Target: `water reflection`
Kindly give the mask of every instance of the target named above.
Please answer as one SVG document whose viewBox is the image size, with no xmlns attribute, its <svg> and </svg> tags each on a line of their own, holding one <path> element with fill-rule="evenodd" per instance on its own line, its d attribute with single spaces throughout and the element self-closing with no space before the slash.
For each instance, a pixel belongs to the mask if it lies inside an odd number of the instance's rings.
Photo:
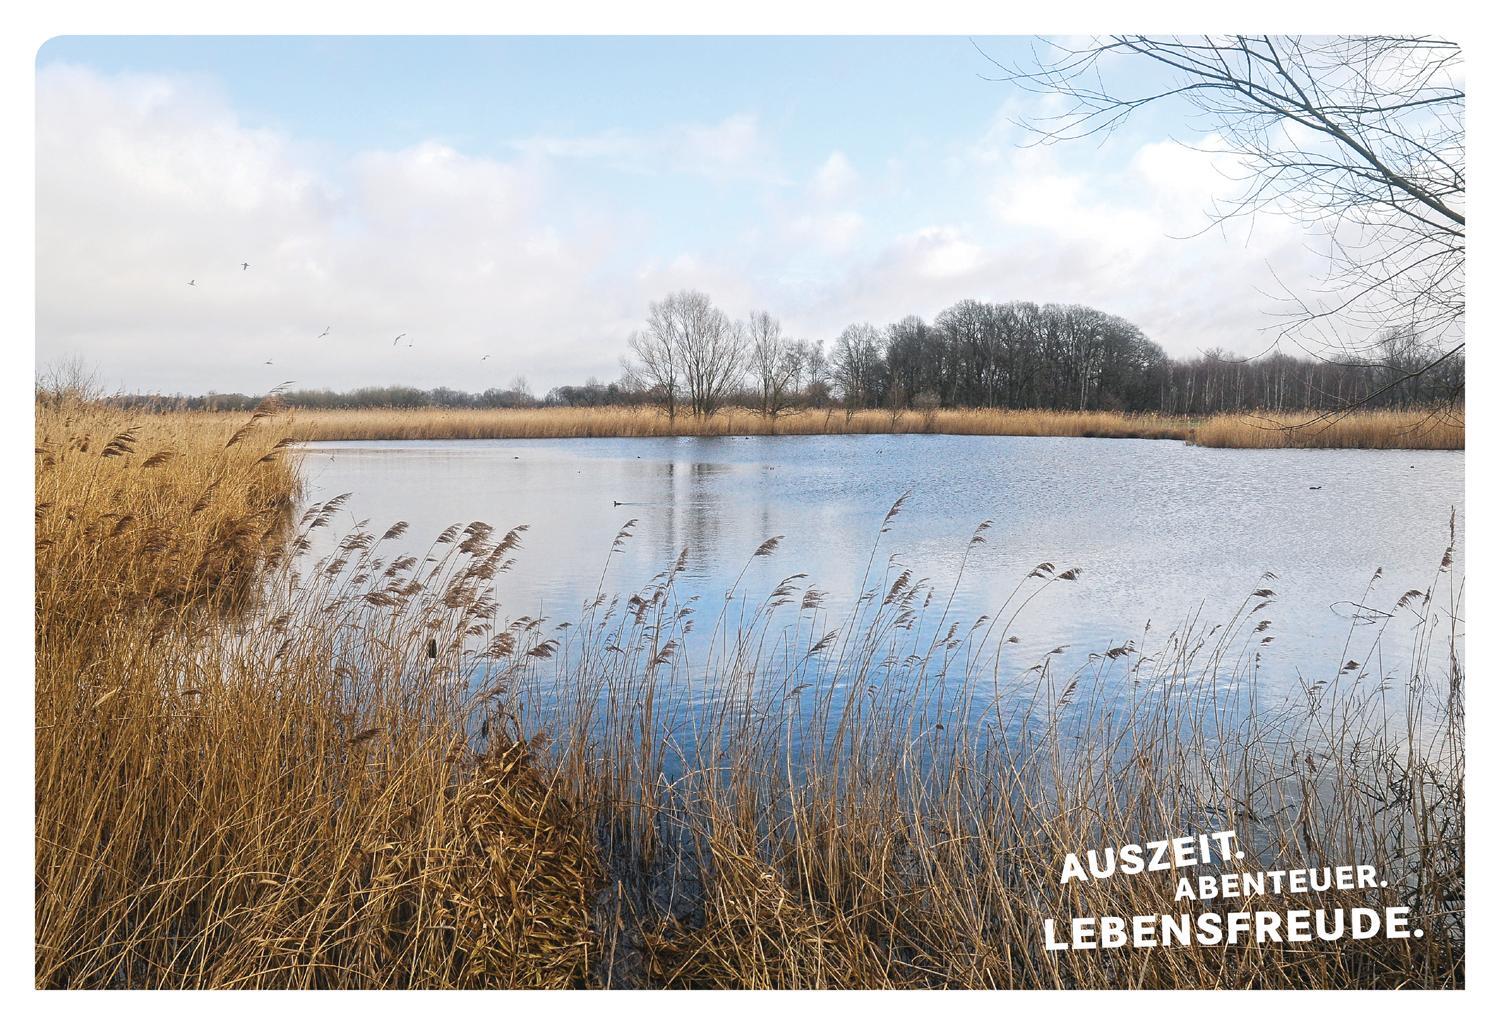
<svg viewBox="0 0 1500 1025">
<path fill-rule="evenodd" d="M 866 568 L 885 585 L 903 568 L 931 584 L 943 604 L 968 552 L 948 618 L 967 624 L 996 610 L 1039 562 L 1082 569 L 1079 579 L 1043 590 L 1009 628 L 1017 638 L 1008 657 L 1024 669 L 1061 647 L 1075 660 L 1131 642 L 1140 651 L 1184 623 L 1228 620 L 1273 573 L 1271 604 L 1256 616 L 1270 622 L 1254 652 L 1262 687 L 1288 695 L 1307 682 L 1333 678 L 1350 656 L 1366 662 L 1379 629 L 1379 656 L 1398 666 L 1411 624 L 1402 619 L 1371 623 L 1348 604 L 1388 610 L 1405 590 L 1430 588 L 1448 539 L 1448 512 L 1456 506 L 1462 539 L 1463 455 L 1443 452 L 1225 451 L 1143 440 L 912 437 L 694 438 L 323 444 L 305 452 L 311 501 L 350 491 L 343 527 L 367 518 L 374 529 L 405 518 L 412 548 L 422 548 L 448 524 L 481 519 L 502 530 L 523 522 L 531 526 L 515 570 L 497 581 L 504 615 L 539 614 L 572 622 L 602 584 L 606 591 L 635 592 L 686 549 L 685 591 L 716 603 L 733 588 L 736 600 L 756 604 L 790 573 L 806 572 L 835 620 L 857 600 Z M 909 490 L 911 498 L 887 534 L 879 526 L 895 497 Z M 785 538 L 773 558 L 750 559 L 757 546 L 778 534 Z M 984 545 L 967 545 L 981 519 L 992 521 Z M 628 520 L 632 537 L 611 557 L 611 541 Z"/>
</svg>

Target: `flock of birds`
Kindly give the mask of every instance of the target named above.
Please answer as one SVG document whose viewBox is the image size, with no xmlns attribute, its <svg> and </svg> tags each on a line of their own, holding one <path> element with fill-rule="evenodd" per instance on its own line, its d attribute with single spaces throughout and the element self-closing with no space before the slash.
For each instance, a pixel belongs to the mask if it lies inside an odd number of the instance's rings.
<svg viewBox="0 0 1500 1025">
<path fill-rule="evenodd" d="M 327 337 L 331 332 L 331 325 L 324 327 L 322 332 L 317 335 L 315 341 Z M 403 338 L 409 337 L 405 331 L 396 336 L 392 343 L 393 347 L 397 346 Z M 243 261 L 239 265 L 243 273 L 250 269 L 250 263 Z M 199 287 L 194 277 L 187 282 L 188 287 Z M 270 366 L 274 365 L 273 359 L 264 360 L 264 365 Z M 481 362 L 486 361 L 490 358 L 490 354 L 486 354 L 481 357 Z M 407 348 L 414 348 L 414 342 L 408 341 Z"/>
</svg>

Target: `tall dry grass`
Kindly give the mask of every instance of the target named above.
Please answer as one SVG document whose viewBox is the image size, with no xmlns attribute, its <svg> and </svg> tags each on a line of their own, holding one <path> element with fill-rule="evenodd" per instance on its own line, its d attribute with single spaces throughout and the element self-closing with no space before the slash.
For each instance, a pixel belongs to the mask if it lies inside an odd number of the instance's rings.
<svg viewBox="0 0 1500 1025">
<path fill-rule="evenodd" d="M 733 407 L 703 418 L 685 414 L 672 418 L 649 406 L 466 410 L 445 408 L 416 409 L 294 410 L 284 430 L 297 441 L 541 439 L 689 436 L 726 436 L 870 434 L 941 434 L 986 436 L 1121 438 L 1182 441 L 1211 447 L 1268 448 L 1272 447 L 1462 449 L 1464 445 L 1463 417 L 1440 411 L 1359 411 L 1333 416 L 1315 412 L 1267 415 L 1248 413 L 1199 418 L 1144 414 L 993 409 L 879 410 L 801 409 L 770 418 L 751 410 Z M 156 415 L 179 419 L 182 431 L 204 422 L 218 429 L 237 422 L 235 413 L 177 412 Z"/>
<path fill-rule="evenodd" d="M 539 438 L 926 433 L 989 435 L 1150 438 L 1183 438 L 1187 422 L 1160 416 L 1111 413 L 984 409 L 896 410 L 799 409 L 772 418 L 744 408 L 728 408 L 707 416 L 679 415 L 672 419 L 656 408 L 638 406 L 496 410 L 419 409 L 405 410 L 296 411 L 291 430 L 300 440 L 418 440 L 498 438 Z"/>
<path fill-rule="evenodd" d="M 461 644 L 487 607 L 479 592 L 508 548 L 499 541 L 474 560 L 479 540 L 434 559 L 368 559 L 380 542 L 363 532 L 344 539 L 341 550 L 363 567 L 354 581 L 333 566 L 311 578 L 297 578 L 289 560 L 341 504 L 325 503 L 289 526 L 285 512 L 298 479 L 269 417 L 188 433 L 174 419 L 121 418 L 95 406 L 70 402 L 37 407 L 36 982 L 41 987 L 289 987 L 562 986 L 581 980 L 588 965 L 588 895 L 595 887 L 594 846 L 582 821 L 534 766 L 529 749 L 497 728 L 482 753 L 468 743 Z"/>
<path fill-rule="evenodd" d="M 1452 547 L 1431 579 L 1351 638 L 1298 704 L 1262 696 L 1258 668 L 1275 597 L 1269 580 L 1214 628 L 1194 623 L 1094 654 L 1055 652 L 1037 667 L 1014 664 L 1018 615 L 1039 590 L 1069 586 L 1079 570 L 1040 565 L 990 617 L 959 623 L 947 611 L 958 580 L 940 589 L 892 561 L 885 535 L 900 528 L 900 503 L 876 526 L 861 599 L 838 617 L 794 566 L 769 593 L 699 600 L 685 583 L 690 551 L 640 586 L 600 590 L 567 625 L 501 617 L 496 598 L 525 533 L 457 523 L 424 550 L 403 555 L 405 524 L 360 524 L 311 565 L 308 550 L 344 502 L 336 497 L 276 532 L 234 529 L 245 516 L 268 525 L 296 487 L 273 417 L 216 434 L 187 433 L 179 416 L 126 424 L 118 414 L 64 407 L 38 409 L 38 526 L 37 681 L 37 985 L 54 986 L 1334 987 L 1463 985 L 1463 683 Z M 1255 868 L 1374 863 L 1392 893 L 1265 897 L 1231 904 L 1255 909 L 1398 902 L 1411 906 L 1423 939 L 1053 952 L 1041 950 L 1042 918 L 1177 911 L 1167 877 L 1136 876 L 1083 886 L 1058 882 L 1066 852 L 1209 829 L 1236 828 Z M 200 539 L 161 571 L 156 547 L 133 549 L 133 570 L 114 567 L 115 522 L 152 508 L 146 525 Z M 191 556 L 242 536 L 233 565 Z M 1399 642 L 1403 674 L 1366 671 Z M 248 502 L 222 485 L 198 508 L 209 481 L 239 481 Z M 73 580 L 113 580 L 101 602 Z M 132 451 L 101 454 L 129 426 Z M 159 444 L 183 458 L 145 467 Z M 770 538 L 746 562 L 776 558 Z M 198 516 L 220 517 L 219 531 L 195 528 Z M 255 565 L 254 602 L 241 581 Z"/>
<path fill-rule="evenodd" d="M 1321 420 L 1318 413 L 1276 415 L 1240 414 L 1195 418 L 1144 414 L 992 409 L 876 410 L 801 409 L 770 418 L 748 409 L 731 408 L 703 418 L 684 414 L 670 419 L 662 411 L 647 407 L 606 407 L 598 408 L 545 408 L 528 410 L 380 409 L 338 411 L 297 410 L 288 432 L 299 440 L 405 440 L 867 434 L 945 434 L 962 435 L 1169 439 L 1215 447 L 1255 448 L 1286 447 L 1462 449 L 1464 434 L 1462 418 L 1443 413 L 1384 411 L 1354 412 Z"/>
<path fill-rule="evenodd" d="M 1310 413 L 1262 415 L 1220 415 L 1205 419 L 1193 428 L 1190 438 L 1191 443 L 1207 447 L 1232 448 L 1321 448 L 1461 450 L 1466 446 L 1463 415 L 1444 410 L 1414 411 L 1371 410 L 1334 415 Z"/>
<path fill-rule="evenodd" d="M 271 552 L 290 512 L 298 481 L 296 467 L 281 454 L 287 439 L 267 436 L 264 424 L 275 408 L 271 399 L 248 418 L 204 420 L 189 429 L 162 416 L 126 416 L 92 402 L 65 400 L 36 406 L 36 536 L 38 568 L 38 606 L 75 617 L 81 627 L 101 627 L 123 608 L 162 613 L 185 610 L 201 602 L 218 603 L 245 590 L 263 556 Z"/>
<path fill-rule="evenodd" d="M 1276 597 L 1268 579 L 1220 624 L 1190 623 L 1164 637 L 1142 636 L 1102 652 L 1067 657 L 1061 648 L 1031 667 L 1010 655 L 1020 613 L 1039 591 L 1068 585 L 1081 571 L 1044 563 L 1022 582 L 1002 609 L 971 623 L 947 615 L 957 581 L 939 588 L 891 560 L 879 540 L 899 514 L 899 502 L 875 536 L 860 601 L 848 615 L 829 620 L 819 590 L 793 572 L 764 595 L 699 601 L 684 577 L 690 553 L 635 592 L 589 601 L 554 659 L 507 683 L 509 699 L 524 694 L 523 730 L 551 732 L 565 782 L 603 817 L 604 858 L 615 881 L 599 925 L 615 971 L 659 986 L 1098 988 L 1457 986 L 1463 979 L 1463 725 L 1460 663 L 1451 547 L 1424 590 L 1409 592 L 1332 654 L 1328 675 L 1290 702 L 1262 694 L 1259 668 Z M 1422 940 L 1045 952 L 1042 920 L 1088 916 L 1373 905 L 1409 904 Z M 1066 885 L 1058 879 L 1065 853 L 1222 828 L 1235 829 L 1248 856 L 1233 871 L 1370 863 L 1391 886 L 1378 894 L 1284 895 L 1183 906 L 1172 901 L 1178 873 Z M 1404 674 L 1382 678 L 1367 669 L 1392 642 L 1406 655 Z M 749 558 L 771 557 L 773 538 Z M 986 543 L 983 523 L 970 546 Z"/>
</svg>

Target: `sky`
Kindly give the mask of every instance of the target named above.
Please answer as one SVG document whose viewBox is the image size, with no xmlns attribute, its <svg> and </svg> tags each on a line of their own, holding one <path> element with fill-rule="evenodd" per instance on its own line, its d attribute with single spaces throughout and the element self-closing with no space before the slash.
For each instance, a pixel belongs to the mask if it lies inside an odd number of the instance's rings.
<svg viewBox="0 0 1500 1025">
<path fill-rule="evenodd" d="M 1301 227 L 1273 216 L 1214 228 L 1207 211 L 1236 189 L 1210 135 L 1172 108 L 1150 109 L 1108 139 L 1036 147 L 1015 119 L 1048 111 L 1053 101 L 992 80 L 994 64 L 1035 46 L 1034 39 L 938 37 L 364 37 L 56 37 L 37 54 L 37 366 L 79 357 L 109 389 L 182 393 L 401 384 L 481 390 L 524 377 L 537 394 L 557 385 L 617 377 L 628 334 L 643 325 L 650 303 L 679 288 L 704 290 L 733 318 L 767 309 L 791 336 L 831 343 L 848 324 L 932 316 L 962 298 L 1087 304 L 1130 319 L 1173 356 L 1220 348 L 1247 354 L 1265 348 L 1279 292 L 1316 282 L 1320 264 Z"/>
</svg>

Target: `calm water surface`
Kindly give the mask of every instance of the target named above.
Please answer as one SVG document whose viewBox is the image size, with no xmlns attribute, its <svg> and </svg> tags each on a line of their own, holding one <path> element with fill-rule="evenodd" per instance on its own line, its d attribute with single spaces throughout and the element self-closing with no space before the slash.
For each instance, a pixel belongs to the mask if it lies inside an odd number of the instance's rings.
<svg viewBox="0 0 1500 1025">
<path fill-rule="evenodd" d="M 991 521 L 986 544 L 973 549 L 954 600 L 953 617 L 963 622 L 996 610 L 1038 562 L 1083 569 L 1078 581 L 1048 587 L 1012 627 L 1025 660 L 1064 644 L 1079 657 L 1133 640 L 1143 647 L 1194 615 L 1213 623 L 1228 619 L 1269 572 L 1277 576 L 1260 678 L 1273 690 L 1336 673 L 1355 619 L 1350 601 L 1387 610 L 1406 589 L 1431 586 L 1448 539 L 1449 510 L 1458 509 L 1459 556 L 1452 581 L 1462 580 L 1463 454 L 1450 452 L 1216 450 L 1160 441 L 929 436 L 868 436 L 335 443 L 307 446 L 305 468 L 311 502 L 351 492 L 338 527 L 366 519 L 377 533 L 398 519 L 412 524 L 401 544 L 420 552 L 446 525 L 480 519 L 499 529 L 530 525 L 516 567 L 496 582 L 503 613 L 576 620 L 582 603 L 595 596 L 613 537 L 632 518 L 632 538 L 610 564 L 605 590 L 631 594 L 688 548 L 686 587 L 710 600 L 726 593 L 751 562 L 737 593 L 759 599 L 790 573 L 806 572 L 834 618 L 854 600 L 877 538 L 876 585 L 890 561 L 932 581 L 945 600 L 977 523 Z M 1393 669 L 1409 656 L 1410 623 L 1390 619 L 1381 653 Z M 880 521 L 898 495 L 912 495 L 887 534 L 879 534 Z M 778 534 L 785 538 L 771 559 L 749 559 L 757 545 Z"/>
</svg>

